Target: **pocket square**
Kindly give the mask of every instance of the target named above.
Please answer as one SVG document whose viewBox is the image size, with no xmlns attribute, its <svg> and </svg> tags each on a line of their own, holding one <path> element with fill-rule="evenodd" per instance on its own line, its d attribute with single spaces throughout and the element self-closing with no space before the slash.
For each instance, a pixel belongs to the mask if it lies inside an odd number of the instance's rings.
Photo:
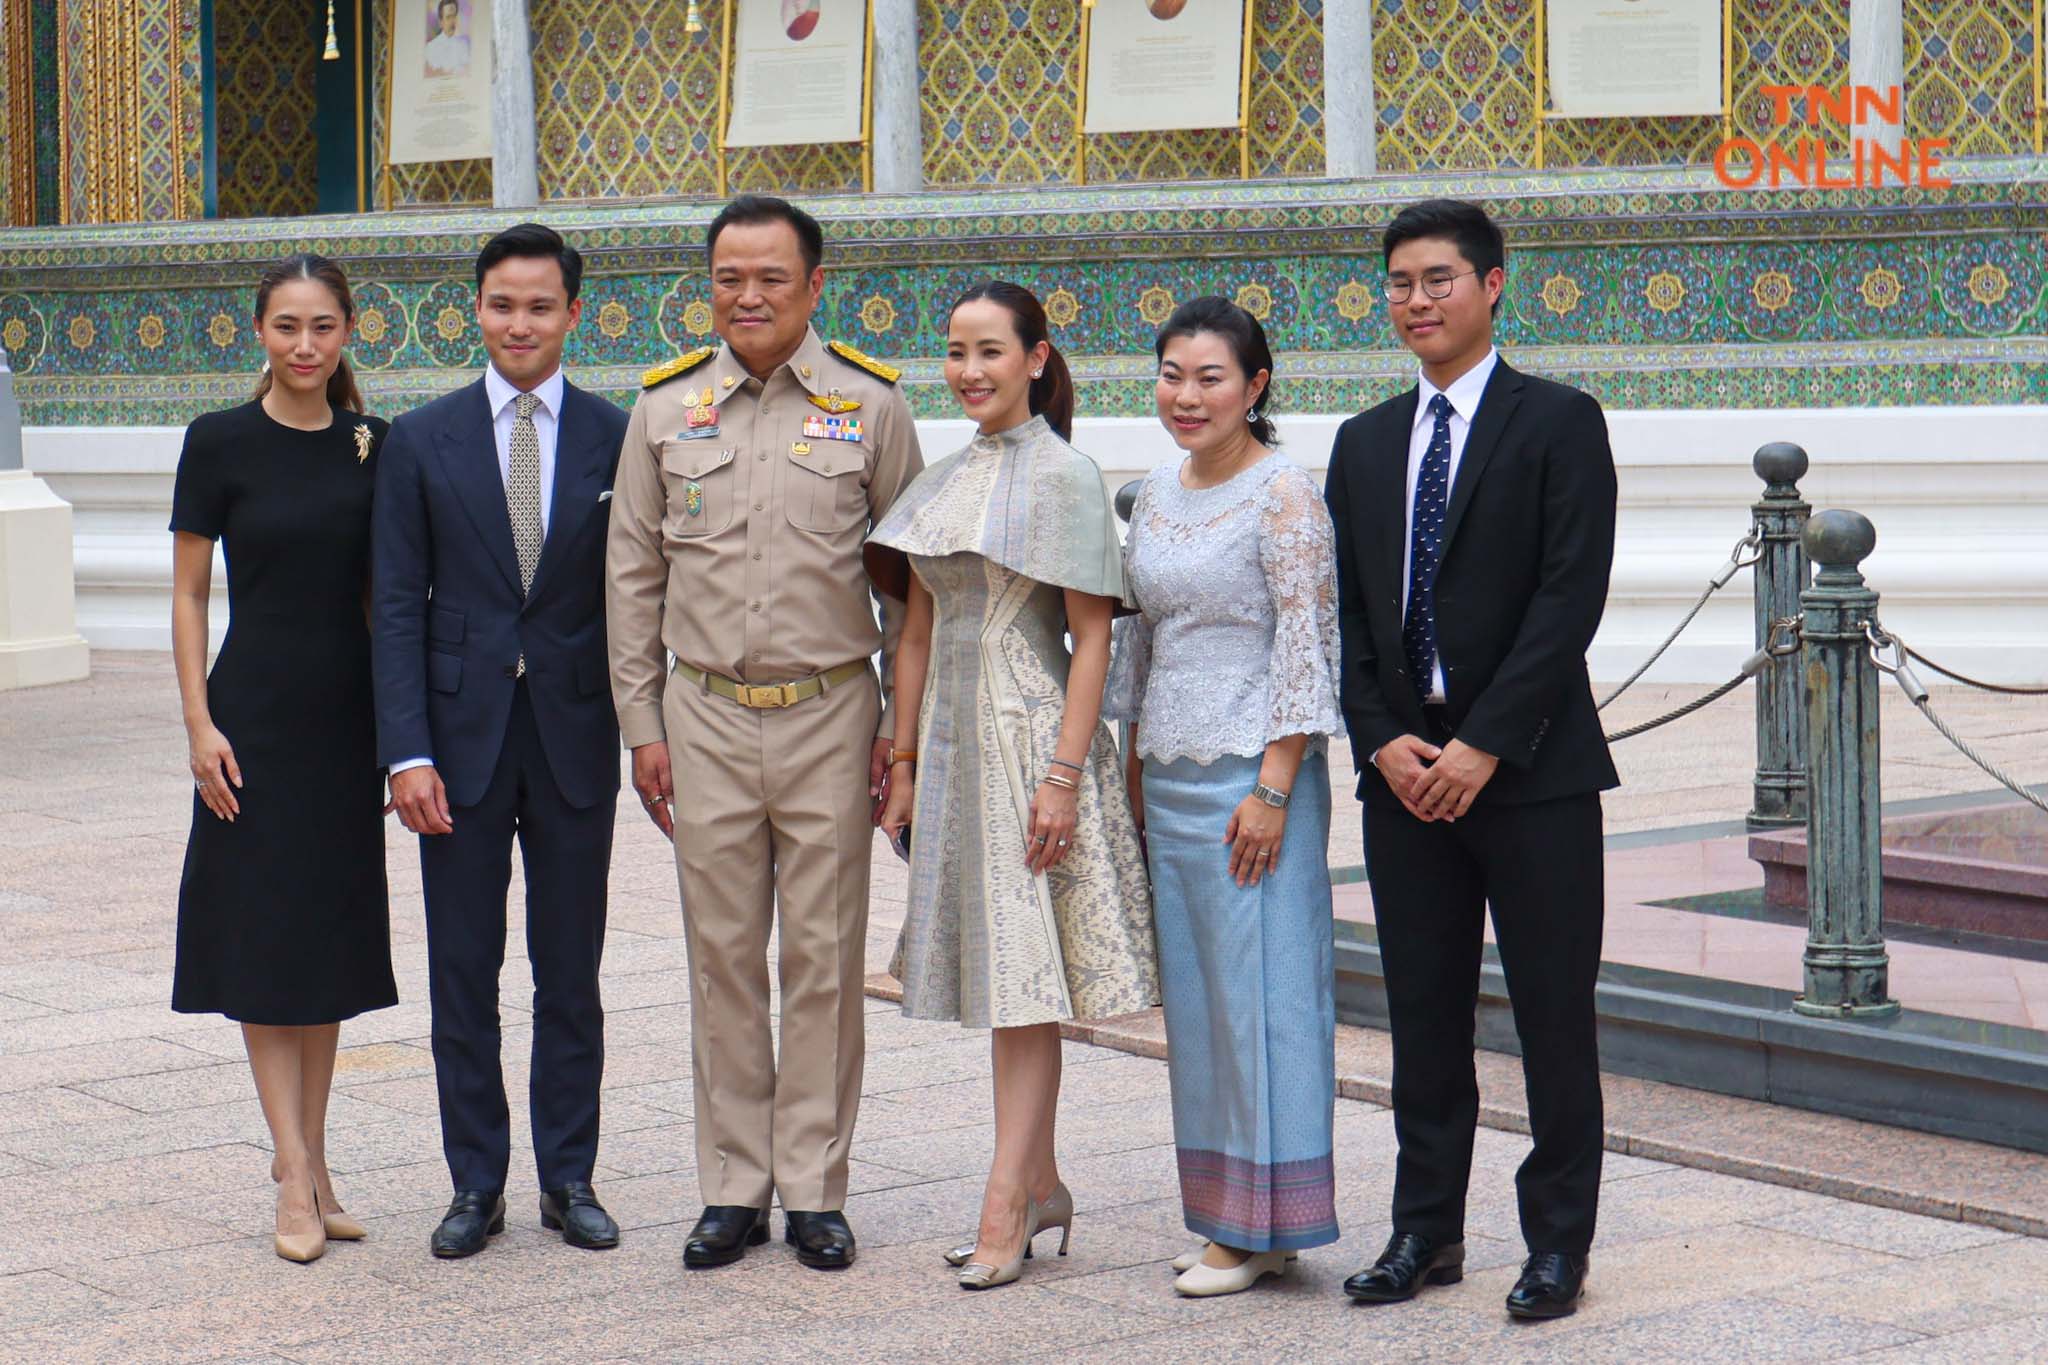
<svg viewBox="0 0 2048 1365">
<path fill-rule="evenodd" d="M 608 489 L 601 492 L 598 496 L 597 500 L 599 504 L 603 504 L 613 499 L 613 490 Z"/>
</svg>

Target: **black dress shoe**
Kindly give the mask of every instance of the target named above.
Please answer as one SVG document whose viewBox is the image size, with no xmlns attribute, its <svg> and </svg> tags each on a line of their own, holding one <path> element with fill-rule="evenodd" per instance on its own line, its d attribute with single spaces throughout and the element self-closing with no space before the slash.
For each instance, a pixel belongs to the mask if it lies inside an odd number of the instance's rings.
<svg viewBox="0 0 2048 1365">
<path fill-rule="evenodd" d="M 506 1204 L 501 1192 L 493 1190 L 458 1190 L 440 1223 L 431 1235 L 430 1246 L 433 1255 L 440 1258 L 461 1258 L 475 1254 L 483 1249 L 489 1236 L 499 1234 L 504 1230 Z"/>
<path fill-rule="evenodd" d="M 785 1239 L 795 1250 L 799 1263 L 814 1269 L 833 1270 L 851 1267 L 856 1257 L 855 1238 L 842 1211 L 809 1212 L 785 1210 Z"/>
<path fill-rule="evenodd" d="M 1583 1293 L 1589 1258 L 1557 1252 L 1534 1252 L 1526 1260 L 1520 1276 L 1506 1300 L 1506 1310 L 1513 1317 L 1532 1320 L 1552 1319 L 1570 1315 L 1576 1311 L 1577 1301 Z"/>
<path fill-rule="evenodd" d="M 690 1268 L 709 1268 L 737 1262 L 745 1253 L 746 1247 L 763 1245 L 769 1237 L 768 1210 L 744 1206 L 707 1206 L 690 1233 L 684 1248 L 684 1264 Z"/>
<path fill-rule="evenodd" d="M 600 1203 L 590 1182 L 568 1182 L 557 1190 L 543 1191 L 540 1196 L 540 1211 L 542 1226 L 547 1229 L 561 1231 L 567 1245 L 587 1249 L 607 1249 L 619 1245 L 620 1229 Z"/>
<path fill-rule="evenodd" d="M 1418 1234 L 1396 1232 L 1374 1265 L 1347 1278 L 1343 1287 L 1347 1296 L 1360 1303 L 1389 1303 L 1410 1300 L 1426 1285 L 1457 1284 L 1463 1277 L 1464 1248 L 1462 1241 L 1439 1245 Z"/>
</svg>

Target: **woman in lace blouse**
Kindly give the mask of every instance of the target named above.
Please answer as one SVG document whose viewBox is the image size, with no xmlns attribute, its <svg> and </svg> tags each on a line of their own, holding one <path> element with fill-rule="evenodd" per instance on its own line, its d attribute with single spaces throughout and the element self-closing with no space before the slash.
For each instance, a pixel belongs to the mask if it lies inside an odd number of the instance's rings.
<svg viewBox="0 0 2048 1365">
<path fill-rule="evenodd" d="M 1236 304 L 1214 296 L 1182 305 L 1158 335 L 1160 419 L 1188 458 L 1155 468 L 1140 486 L 1125 554 L 1140 614 L 1121 623 L 1106 712 L 1131 723 L 1127 778 L 1149 845 L 1185 1225 L 1209 1244 L 1178 1259 L 1176 1289 L 1189 1296 L 1237 1292 L 1280 1270 L 1300 1249 L 1335 1241 L 1332 1153 L 1334 1026 L 1327 737 L 1340 731 L 1333 530 L 1318 487 L 1303 471 L 1278 455 L 1266 407 L 1273 362 L 1262 327 Z"/>
</svg>

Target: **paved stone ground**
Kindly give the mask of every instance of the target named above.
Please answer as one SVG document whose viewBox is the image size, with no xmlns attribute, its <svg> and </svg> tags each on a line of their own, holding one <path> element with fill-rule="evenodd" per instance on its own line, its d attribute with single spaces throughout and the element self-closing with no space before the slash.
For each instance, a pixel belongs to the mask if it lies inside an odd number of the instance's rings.
<svg viewBox="0 0 2048 1365">
<path fill-rule="evenodd" d="M 599 1186 L 628 1233 L 617 1252 L 576 1253 L 538 1230 L 517 1102 L 511 1230 L 474 1261 L 435 1263 L 424 1242 L 446 1194 L 434 1110 L 416 865 L 409 838 L 392 826 L 394 946 L 403 1003 L 345 1026 L 330 1153 L 343 1196 L 373 1235 L 302 1268 L 270 1254 L 266 1137 L 233 1025 L 168 1012 L 174 894 L 189 811 L 174 690 L 162 656 L 98 655 L 92 681 L 0 699 L 0 1360 L 899 1359 L 1264 1360 L 1841 1358 L 1984 1361 L 2048 1357 L 2048 1242 L 1610 1154 L 1591 1298 L 1575 1320 L 1530 1330 L 1499 1312 L 1519 1255 L 1511 1177 L 1527 1140 L 1487 1129 L 1478 1134 L 1467 1281 L 1399 1309 L 1352 1309 L 1336 1287 L 1385 1237 L 1393 1146 L 1388 1112 L 1341 1100 L 1337 1125 L 1343 1241 L 1254 1293 L 1208 1302 L 1175 1300 L 1164 1261 L 1191 1240 L 1179 1226 L 1164 1065 L 1140 1056 L 1070 1044 L 1061 1136 L 1065 1173 L 1080 1207 L 1072 1256 L 1034 1260 L 1024 1284 L 981 1296 L 955 1290 L 937 1254 L 972 1228 L 989 1141 L 986 1037 L 907 1020 L 871 1001 L 868 1070 L 849 1210 L 863 1244 L 859 1265 L 837 1277 L 801 1270 L 778 1242 L 723 1272 L 684 1273 L 679 1245 L 696 1210 L 684 955 L 666 846 L 637 816 L 621 822 L 605 970 L 609 1052 Z M 1667 750 L 1675 781 L 1658 781 L 1654 743 L 1626 758 L 1642 798 L 1618 797 L 1611 810 L 1631 827 L 1739 815 L 1747 710 L 1733 701 Z M 524 1090 L 530 981 L 517 951 L 504 976 L 508 1083 Z M 884 961 L 902 877 L 881 860 L 870 964 Z M 1958 771 L 1949 791 L 1984 786 Z"/>
</svg>

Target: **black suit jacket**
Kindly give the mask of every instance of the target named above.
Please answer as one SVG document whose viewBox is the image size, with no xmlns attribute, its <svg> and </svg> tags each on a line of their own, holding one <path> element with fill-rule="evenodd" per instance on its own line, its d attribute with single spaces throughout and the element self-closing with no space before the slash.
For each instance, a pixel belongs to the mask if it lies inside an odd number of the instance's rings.
<svg viewBox="0 0 2048 1365">
<path fill-rule="evenodd" d="M 1502 360 L 1488 381 L 1451 490 L 1435 596 L 1438 644 L 1445 675 L 1447 714 L 1455 736 L 1501 761 L 1479 802 L 1516 804 L 1598 791 L 1618 785 L 1591 692 L 1585 656 L 1604 610 L 1614 546 L 1616 478 L 1601 408 L 1590 394 L 1514 371 Z M 1401 638 L 1407 509 L 1406 469 L 1419 392 L 1415 388 L 1345 422 L 1335 441 L 1325 492 L 1336 528 L 1342 644 L 1341 700 L 1359 772 L 1359 795 L 1370 802 L 1397 799 L 1367 760 L 1380 746 L 1403 734 L 1427 735 L 1417 690 L 1409 675 Z"/>
<path fill-rule="evenodd" d="M 524 654 L 529 692 L 549 766 L 566 802 L 583 809 L 617 793 L 619 735 L 610 693 L 604 609 L 604 571 L 608 505 L 627 418 L 617 407 L 566 384 L 558 428 L 550 518 L 530 593 L 523 595 L 485 384 L 480 380 L 395 419 L 379 458 L 373 514 L 372 646 L 379 763 L 387 765 L 416 756 L 432 756 L 455 805 L 481 801 L 497 763 L 512 707 L 515 662 Z"/>
</svg>

